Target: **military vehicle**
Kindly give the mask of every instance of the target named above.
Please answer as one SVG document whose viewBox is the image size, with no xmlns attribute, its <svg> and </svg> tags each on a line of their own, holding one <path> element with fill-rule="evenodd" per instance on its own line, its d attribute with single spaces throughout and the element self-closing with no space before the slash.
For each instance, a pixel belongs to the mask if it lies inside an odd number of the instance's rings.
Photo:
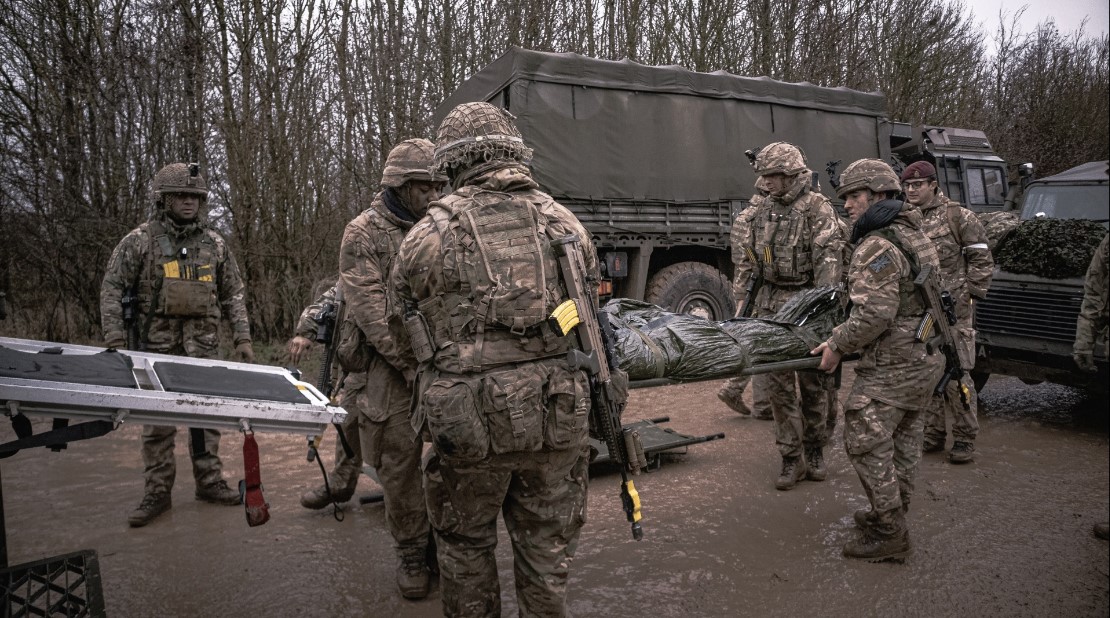
<svg viewBox="0 0 1110 618">
<path fill-rule="evenodd" d="M 976 306 L 975 327 L 978 332 L 978 358 L 972 376 L 980 387 L 994 373 L 1016 376 L 1028 383 L 1047 381 L 1085 388 L 1106 394 L 1108 386 L 1108 366 L 1101 341 L 1095 345 L 1096 374 L 1090 375 L 1077 370 L 1071 357 L 1078 315 L 1084 292 L 1084 278 L 1052 279 L 1026 274 L 1016 274 L 996 269 L 987 297 Z M 1107 161 L 1086 163 L 1057 174 L 1030 182 L 1026 189 L 1020 215 L 1023 220 L 1039 218 L 1090 219 L 1110 226 L 1110 178 Z"/>
<path fill-rule="evenodd" d="M 889 121 L 883 94 L 733 75 L 723 71 L 699 74 L 677 66 L 648 66 L 633 62 L 600 60 L 569 53 L 547 53 L 514 48 L 466 80 L 436 111 L 436 123 L 459 102 L 486 101 L 512 112 L 527 143 L 535 149 L 532 171 L 542 188 L 571 209 L 595 237 L 613 295 L 646 300 L 675 312 L 690 313 L 714 320 L 730 318 L 736 310 L 729 283 L 732 273 L 729 244 L 730 223 L 753 195 L 755 178 L 744 152 L 781 140 L 800 146 L 814 171 L 868 157 L 907 163 L 921 158 L 936 162 L 946 193 L 979 209 L 1002 209 L 1006 190 L 1006 169 L 982 132 L 938 127 L 917 127 Z M 832 200 L 833 186 L 820 186 Z"/>
</svg>

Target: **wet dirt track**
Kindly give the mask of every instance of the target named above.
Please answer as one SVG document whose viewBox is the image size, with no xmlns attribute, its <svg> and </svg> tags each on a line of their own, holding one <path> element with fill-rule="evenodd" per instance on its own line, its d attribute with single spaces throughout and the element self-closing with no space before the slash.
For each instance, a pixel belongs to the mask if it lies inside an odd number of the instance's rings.
<svg viewBox="0 0 1110 618">
<path fill-rule="evenodd" d="M 693 436 L 724 432 L 726 439 L 699 445 L 637 480 L 643 503 L 645 539 L 632 541 L 616 495 L 619 476 L 609 473 L 593 476 L 588 517 L 572 572 L 568 608 L 576 616 L 865 616 L 869 615 L 1106 616 L 1110 610 L 1108 543 L 1092 537 L 1091 526 L 1110 517 L 1106 404 L 1054 385 L 1025 386 L 1016 380 L 994 377 L 981 395 L 979 452 L 975 464 L 953 467 L 937 454 L 924 456 L 909 521 L 916 552 L 905 564 L 869 564 L 842 559 L 839 548 L 855 534 L 850 514 L 867 503 L 842 447 L 839 426 L 828 451 L 830 477 L 823 483 L 804 482 L 788 493 L 773 489 L 779 465 L 771 423 L 737 416 L 716 400 L 717 381 L 633 392 L 627 419 L 671 416 L 670 427 Z M 381 504 L 348 505 L 342 523 L 325 511 L 304 511 L 297 501 L 302 490 L 320 481 L 319 468 L 305 461 L 305 441 L 298 436 L 259 433 L 263 479 L 273 518 L 262 527 L 248 528 L 242 509 L 195 502 L 183 431 L 178 434 L 178 476 L 171 511 L 143 529 L 128 529 L 125 516 L 142 498 L 138 427 L 129 427 L 56 453 L 37 448 L 0 461 L 11 565 L 81 549 L 98 551 L 108 613 L 113 616 L 439 616 L 438 591 L 422 602 L 403 602 L 394 585 L 394 562 Z M 505 615 L 516 615 L 508 541 L 502 529 L 499 554 Z M 241 435 L 225 435 L 221 450 L 228 479 L 242 477 Z M 366 477 L 356 495 L 372 494 L 379 488 Z M 5 422 L 0 441 L 14 437 Z"/>
</svg>

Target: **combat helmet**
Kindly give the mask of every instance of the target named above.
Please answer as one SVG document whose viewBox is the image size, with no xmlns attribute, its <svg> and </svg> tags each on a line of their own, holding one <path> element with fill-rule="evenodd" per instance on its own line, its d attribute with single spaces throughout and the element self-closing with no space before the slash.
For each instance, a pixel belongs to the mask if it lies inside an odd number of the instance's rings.
<svg viewBox="0 0 1110 618">
<path fill-rule="evenodd" d="M 409 180 L 432 182 L 436 180 L 431 171 L 435 147 L 430 140 L 420 138 L 406 140 L 395 146 L 389 153 L 386 160 L 380 186 L 396 188 L 401 186 Z"/>
<path fill-rule="evenodd" d="M 445 116 L 438 128 L 435 146 L 433 171 L 437 175 L 447 175 L 450 169 L 471 168 L 475 163 L 495 161 L 529 163 L 533 150 L 526 146 L 511 114 L 484 101 L 459 104 Z"/>
<path fill-rule="evenodd" d="M 753 164 L 754 170 L 757 176 L 762 176 L 779 173 L 789 176 L 793 176 L 808 170 L 804 154 L 799 148 L 786 142 L 775 142 L 760 149 Z"/>
<path fill-rule="evenodd" d="M 866 188 L 875 193 L 892 192 L 897 192 L 901 189 L 899 178 L 889 164 L 877 159 L 860 159 L 848 165 L 840 176 L 840 184 L 837 188 L 837 196 L 841 198 L 854 191 Z"/>
<path fill-rule="evenodd" d="M 208 190 L 205 178 L 199 174 L 199 164 L 172 163 L 159 170 L 155 175 L 152 181 L 152 197 L 156 203 L 161 203 L 163 197 L 167 194 L 185 194 L 198 196 L 203 203 L 207 200 Z"/>
</svg>

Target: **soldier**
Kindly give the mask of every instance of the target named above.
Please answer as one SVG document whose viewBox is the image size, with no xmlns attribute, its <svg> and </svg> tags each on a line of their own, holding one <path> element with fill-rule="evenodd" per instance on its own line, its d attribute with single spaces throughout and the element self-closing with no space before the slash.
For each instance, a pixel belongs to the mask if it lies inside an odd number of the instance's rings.
<svg viewBox="0 0 1110 618">
<path fill-rule="evenodd" d="M 398 559 L 397 583 L 404 598 L 423 599 L 428 593 L 429 573 L 425 560 L 430 534 L 427 512 L 423 499 L 419 466 L 422 446 L 408 420 L 416 365 L 403 333 L 390 329 L 387 302 L 388 274 L 403 238 L 427 210 L 428 204 L 439 196 L 442 185 L 430 173 L 434 145 L 426 139 L 408 139 L 390 150 L 381 181 L 382 188 L 369 207 L 346 226 L 339 253 L 340 282 L 347 307 L 346 319 L 356 326 L 366 341 L 366 384 L 355 397 L 362 454 L 377 472 L 383 488 L 387 526 L 392 534 Z"/>
<path fill-rule="evenodd" d="M 1094 360 L 1094 350 L 1097 340 L 1101 339 L 1104 345 L 1103 356 L 1110 356 L 1110 344 L 1107 335 L 1110 328 L 1110 291 L 1108 287 L 1108 246 L 1110 235 L 1106 235 L 1096 250 L 1085 276 L 1085 289 L 1080 312 L 1077 319 L 1076 336 L 1073 348 L 1073 359 L 1079 369 L 1086 373 L 1095 374 L 1098 370 Z M 1104 540 L 1110 537 L 1110 524 L 1104 522 L 1094 525 L 1093 532 L 1097 537 Z"/>
<path fill-rule="evenodd" d="M 975 361 L 975 332 L 973 328 L 974 301 L 985 297 L 991 281 L 994 266 L 985 230 L 977 217 L 970 211 L 940 193 L 934 166 L 924 161 L 917 161 L 906 167 L 901 176 L 907 202 L 921 210 L 923 220 L 922 230 L 936 245 L 941 267 L 939 278 L 941 288 L 949 291 L 956 303 L 958 346 L 961 365 L 966 372 L 974 368 Z M 943 397 L 934 398 L 925 414 L 923 452 L 938 452 L 944 450 L 946 433 L 946 415 L 951 415 L 954 443 L 947 457 L 951 463 L 966 463 L 974 460 L 974 443 L 979 427 L 977 420 L 977 395 L 972 379 L 949 382 Z"/>
<path fill-rule="evenodd" d="M 130 334 L 140 350 L 200 358 L 215 358 L 218 353 L 218 328 L 222 315 L 230 322 L 237 360 L 253 363 L 254 357 L 244 296 L 244 285 L 235 261 L 224 239 L 205 222 L 202 211 L 209 191 L 195 164 L 175 163 L 162 168 L 153 178 L 152 191 L 155 208 L 152 218 L 127 234 L 113 250 L 102 285 L 100 303 L 104 339 L 107 347 L 124 348 Z M 176 429 L 171 426 L 143 426 L 142 455 L 145 467 L 145 496 L 127 520 L 132 527 L 144 526 L 171 507 L 171 490 L 175 479 L 174 440 Z M 222 479 L 222 464 L 218 456 L 220 432 L 213 429 L 190 429 L 191 452 L 197 499 L 225 505 L 240 504 L 240 494 Z M 124 296 L 138 299 L 132 321 L 124 320 Z"/>
<path fill-rule="evenodd" d="M 850 242 L 856 245 L 848 269 L 849 296 L 852 304 L 848 320 L 835 328 L 830 338 L 811 353 L 822 355 L 820 369 L 833 372 L 844 354 L 859 353 L 861 357 L 855 367 L 855 380 L 844 407 L 844 436 L 846 451 L 859 476 L 872 508 L 855 512 L 855 520 L 864 531 L 861 537 L 844 545 L 844 556 L 875 561 L 906 556 L 912 551 L 904 516 L 910 504 L 920 452 L 924 410 L 943 369 L 943 355 L 927 353 L 926 345 L 915 338 L 926 310 L 924 299 L 913 283 L 917 272 L 926 265 L 939 269 L 936 247 L 921 230 L 921 211 L 895 199 L 899 189 L 899 178 L 885 162 L 865 158 L 846 167 L 837 194 L 846 200 L 845 206 L 854 225 Z"/>
<path fill-rule="evenodd" d="M 571 369 L 566 361 L 571 338 L 558 337 L 547 323 L 548 315 L 567 294 L 550 241 L 575 233 L 581 241 L 590 279 L 600 276 L 590 235 L 571 213 L 538 188 L 527 167 L 531 154 L 508 113 L 486 103 L 465 103 L 449 112 L 438 128 L 435 156 L 435 172 L 446 174 L 456 192 L 432 204 L 426 217 L 416 225 L 402 244 L 392 276 L 395 311 L 403 312 L 416 357 L 422 364 L 413 424 L 432 445 L 423 465 L 425 495 L 438 546 L 443 609 L 446 616 L 499 616 L 500 594 L 495 554 L 498 512 L 502 513 L 513 547 L 515 583 L 521 616 L 564 616 L 569 569 L 585 517 L 587 482 L 589 389 L 585 372 Z"/>
<path fill-rule="evenodd" d="M 335 461 L 332 471 L 328 476 L 330 488 L 323 484 L 303 494 L 300 499 L 302 506 L 309 509 L 321 509 L 333 502 L 346 502 L 352 498 L 358 482 L 362 464 L 358 427 L 359 416 L 355 406 L 358 394 L 366 383 L 365 373 L 348 373 L 343 378 L 336 399 L 341 407 L 351 410 L 341 428 L 353 455 L 348 457 L 341 441 L 336 440 Z M 295 335 L 289 342 L 287 348 L 292 364 L 297 364 L 303 355 L 314 343 L 319 325 L 316 318 L 325 305 L 335 301 L 337 282 L 320 294 L 314 302 L 303 310 L 297 325 Z"/>
<path fill-rule="evenodd" d="M 753 317 L 773 316 L 792 295 L 811 287 L 840 284 L 842 278 L 844 242 L 843 229 L 829 200 L 809 185 L 811 176 L 801 150 L 786 142 L 777 142 L 760 149 L 753 166 L 758 177 L 757 188 L 767 190 L 766 198 L 753 197 L 750 216 L 739 216 L 732 233 L 735 270 L 734 290 L 739 300 L 745 301 L 746 287 L 752 277 L 762 276 L 763 283 L 754 302 Z M 831 382 L 829 377 L 811 371 L 764 374 L 753 378 L 754 393 L 765 390 L 770 400 L 776 428 L 776 440 L 782 459 L 782 471 L 775 483 L 778 490 L 790 490 L 800 479 L 823 481 L 827 475 L 823 450 L 828 438 L 827 419 Z"/>
</svg>

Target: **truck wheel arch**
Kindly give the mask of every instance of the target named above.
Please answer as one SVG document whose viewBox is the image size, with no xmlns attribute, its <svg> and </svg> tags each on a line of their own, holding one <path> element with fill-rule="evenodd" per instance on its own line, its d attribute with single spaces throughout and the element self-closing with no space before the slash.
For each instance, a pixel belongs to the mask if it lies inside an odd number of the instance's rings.
<svg viewBox="0 0 1110 618">
<path fill-rule="evenodd" d="M 725 320 L 733 317 L 735 310 L 735 303 L 732 297 L 730 281 L 715 267 L 704 263 L 687 261 L 672 264 L 653 274 L 649 280 L 645 294 L 645 300 L 676 313 L 686 313 L 715 321 Z"/>
</svg>

